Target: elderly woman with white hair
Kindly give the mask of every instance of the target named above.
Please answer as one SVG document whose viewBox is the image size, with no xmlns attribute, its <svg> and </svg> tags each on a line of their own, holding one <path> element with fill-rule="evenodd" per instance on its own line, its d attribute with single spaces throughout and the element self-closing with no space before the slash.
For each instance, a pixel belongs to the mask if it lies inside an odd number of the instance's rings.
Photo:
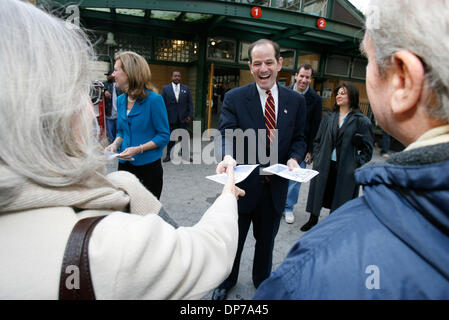
<svg viewBox="0 0 449 320">
<path fill-rule="evenodd" d="M 2 0 L 0 15 L 0 69 L 5 80 L 0 90 L 0 299 L 53 299 L 68 297 L 67 291 L 85 290 L 83 275 L 88 274 L 93 290 L 89 291 L 90 297 L 101 299 L 189 299 L 202 297 L 226 278 L 231 270 L 237 247 L 237 196 L 244 193 L 233 185 L 233 162 L 227 165 L 228 181 L 221 194 L 196 225 L 188 228 L 174 228 L 157 215 L 161 207 L 160 203 L 130 172 L 120 171 L 105 176 L 105 161 L 100 144 L 95 137 L 93 123 L 94 117 L 89 95 L 88 62 L 92 51 L 82 31 L 66 27 L 65 22 L 49 15 L 29 3 L 15 0 Z M 88 261 L 87 269 L 80 265 L 63 265 L 75 255 L 67 249 L 77 235 L 72 229 L 88 217 L 105 216 L 85 235 L 91 239 L 84 251 Z M 66 273 L 73 277 L 64 277 Z"/>
<path fill-rule="evenodd" d="M 367 13 L 366 31 L 362 49 L 368 60 L 366 86 L 373 112 L 380 126 L 388 133 L 407 146 L 405 150 L 388 158 L 385 163 L 374 163 L 356 171 L 355 178 L 364 188 L 363 197 L 348 202 L 303 237 L 294 245 L 283 264 L 261 285 L 255 295 L 254 299 L 449 299 L 449 56 L 449 1 L 378 0 L 372 1 Z"/>
</svg>

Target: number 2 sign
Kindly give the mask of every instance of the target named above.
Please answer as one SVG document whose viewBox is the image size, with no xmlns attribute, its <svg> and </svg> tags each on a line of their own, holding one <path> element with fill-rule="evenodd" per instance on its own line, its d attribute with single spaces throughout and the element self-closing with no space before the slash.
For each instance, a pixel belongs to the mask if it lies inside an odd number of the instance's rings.
<svg viewBox="0 0 449 320">
<path fill-rule="evenodd" d="M 319 18 L 317 21 L 317 27 L 320 29 L 324 29 L 326 26 L 326 20 L 323 18 Z"/>
</svg>

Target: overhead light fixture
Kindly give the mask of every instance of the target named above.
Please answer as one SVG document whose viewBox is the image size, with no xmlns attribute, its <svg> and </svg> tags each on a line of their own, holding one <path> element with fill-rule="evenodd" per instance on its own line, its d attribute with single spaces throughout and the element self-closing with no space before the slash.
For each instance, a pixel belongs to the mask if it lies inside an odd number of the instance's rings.
<svg viewBox="0 0 449 320">
<path fill-rule="evenodd" d="M 106 45 L 111 46 L 117 46 L 117 44 L 115 40 L 114 39 L 114 34 L 112 32 L 108 32 L 107 35 L 107 40 L 105 42 Z"/>
</svg>

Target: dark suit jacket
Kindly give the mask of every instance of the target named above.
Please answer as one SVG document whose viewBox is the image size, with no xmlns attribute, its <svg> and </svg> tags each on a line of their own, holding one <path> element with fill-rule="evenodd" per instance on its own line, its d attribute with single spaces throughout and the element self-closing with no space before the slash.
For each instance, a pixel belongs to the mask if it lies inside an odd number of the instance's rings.
<svg viewBox="0 0 449 320">
<path fill-rule="evenodd" d="M 252 156 L 262 167 L 270 166 L 270 163 L 261 163 L 263 159 L 259 157 L 259 144 L 262 149 L 263 147 L 257 137 L 257 129 L 265 130 L 265 121 L 258 91 L 255 82 L 248 85 L 231 90 L 225 94 L 219 121 L 219 127 L 222 137 L 222 155 L 230 154 L 235 159 L 244 158 L 243 164 L 249 164 Z M 278 136 L 278 163 L 285 164 L 289 158 L 294 157 L 299 162 L 304 158 L 306 151 L 306 144 L 304 135 L 306 116 L 305 98 L 298 93 L 285 87 L 277 85 L 279 89 L 277 122 Z M 261 197 L 266 176 L 259 174 L 259 167 L 247 179 L 238 185 L 246 191 L 246 195 L 238 200 L 239 212 L 250 212 L 254 210 Z M 239 129 L 244 130 L 251 129 L 255 130 L 256 141 L 249 144 L 245 141 L 243 151 L 244 155 L 236 154 L 242 149 L 226 150 L 225 144 L 227 139 L 225 129 Z M 272 175 L 269 182 L 274 206 L 279 214 L 283 211 L 287 194 L 288 180 Z M 261 150 L 263 155 L 268 154 L 269 144 L 265 144 L 266 151 Z M 250 150 L 256 153 L 255 155 L 248 154 Z"/>
<path fill-rule="evenodd" d="M 307 152 L 312 153 L 313 149 L 313 142 L 316 135 L 318 131 L 322 116 L 322 98 L 318 95 L 314 89 L 309 86 L 308 91 L 304 95 L 306 100 L 307 114 L 305 133 L 307 145 Z M 295 83 L 290 87 L 295 91 Z"/>
<path fill-rule="evenodd" d="M 164 100 L 167 109 L 168 119 L 170 124 L 181 123 L 185 123 L 185 119 L 188 117 L 193 118 L 193 105 L 191 93 L 189 87 L 182 84 L 180 84 L 180 90 L 178 102 L 176 100 L 175 94 L 173 88 L 172 83 L 171 83 L 163 87 L 162 92 L 162 96 Z"/>
<path fill-rule="evenodd" d="M 306 100 L 307 112 L 307 117 L 305 133 L 306 135 L 307 148 L 307 152 L 312 153 L 313 149 L 313 142 L 316 135 L 318 131 L 322 116 L 322 98 L 317 94 L 313 88 L 309 87 L 308 91 L 306 92 L 304 96 Z"/>
</svg>

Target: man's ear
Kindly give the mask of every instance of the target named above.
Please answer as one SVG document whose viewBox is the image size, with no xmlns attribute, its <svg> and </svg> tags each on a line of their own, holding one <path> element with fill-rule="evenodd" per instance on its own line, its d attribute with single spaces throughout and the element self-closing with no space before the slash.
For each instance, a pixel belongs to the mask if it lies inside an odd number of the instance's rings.
<svg viewBox="0 0 449 320">
<path fill-rule="evenodd" d="M 391 104 L 393 113 L 398 114 L 407 113 L 417 106 L 421 98 L 423 92 L 425 76 L 425 72 L 424 67 L 420 59 L 415 55 L 409 51 L 402 50 L 394 53 L 392 66 L 388 70 L 389 83 L 392 87 Z"/>
<path fill-rule="evenodd" d="M 248 62 L 248 64 L 250 71 L 250 73 L 253 74 L 252 69 L 252 64 L 249 60 Z"/>
<path fill-rule="evenodd" d="M 277 69 L 278 73 L 282 68 L 283 59 L 281 56 L 278 61 L 278 69 L 277 67 L 278 71 Z"/>
</svg>

